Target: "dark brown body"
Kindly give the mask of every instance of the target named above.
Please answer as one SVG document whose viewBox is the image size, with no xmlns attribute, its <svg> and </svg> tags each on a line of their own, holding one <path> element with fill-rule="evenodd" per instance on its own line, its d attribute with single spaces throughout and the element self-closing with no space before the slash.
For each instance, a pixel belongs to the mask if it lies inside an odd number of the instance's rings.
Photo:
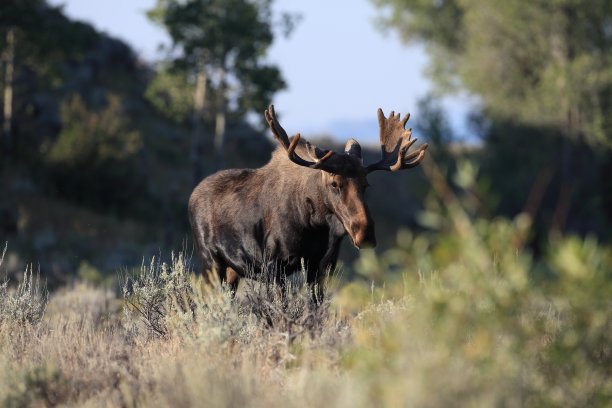
<svg viewBox="0 0 612 408">
<path fill-rule="evenodd" d="M 215 272 L 222 282 L 228 282 L 235 290 L 241 277 L 283 282 L 285 277 L 299 270 L 305 269 L 308 283 L 313 284 L 315 301 L 321 298 L 322 278 L 336 266 L 340 244 L 344 236 L 348 235 L 356 247 L 376 246 L 374 224 L 364 198 L 368 173 L 379 170 L 392 171 L 411 168 L 419 164 L 424 155 L 426 145 L 409 155 L 408 149 L 417 139 L 411 140 L 411 131 L 404 129 L 409 115 L 400 120 L 400 115 L 385 118 L 382 109 L 378 111 L 382 159 L 368 166 L 363 165 L 360 146 L 353 138 L 347 142 L 344 153 L 325 152 L 302 140 L 298 133 L 291 141 L 276 118 L 274 107 L 270 106 L 264 113 L 267 122 L 280 145 L 267 165 L 258 169 L 238 169 L 221 171 L 203 180 L 194 190 L 189 201 L 189 216 L 204 276 Z"/>
<path fill-rule="evenodd" d="M 341 219 L 334 213 L 328 186 L 325 182 L 331 176 L 321 170 L 304 168 L 291 162 L 280 148 L 267 165 L 259 169 L 225 170 L 206 178 L 194 190 L 189 201 L 189 214 L 204 275 L 216 270 L 221 280 L 236 285 L 237 278 L 247 276 L 262 280 L 274 278 L 282 280 L 285 276 L 300 270 L 303 262 L 307 272 L 308 283 L 320 282 L 326 272 L 335 267 L 341 240 L 347 233 Z M 361 217 L 361 221 L 353 224 L 352 229 L 362 233 L 358 245 L 367 240 L 374 244 L 374 225 L 361 196 L 355 206 L 351 211 Z M 356 187 L 352 194 L 361 195 Z M 354 179 L 352 183 L 357 184 L 360 180 Z"/>
</svg>

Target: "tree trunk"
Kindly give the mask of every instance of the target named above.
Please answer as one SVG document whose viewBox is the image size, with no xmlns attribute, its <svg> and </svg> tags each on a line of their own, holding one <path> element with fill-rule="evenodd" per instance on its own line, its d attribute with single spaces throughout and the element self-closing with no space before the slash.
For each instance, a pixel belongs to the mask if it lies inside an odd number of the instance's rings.
<svg viewBox="0 0 612 408">
<path fill-rule="evenodd" d="M 227 86 L 225 76 L 226 78 L 226 72 L 225 68 L 221 68 L 219 74 L 220 75 L 219 82 L 219 87 L 217 107 L 217 111 L 215 117 L 214 153 L 214 170 L 218 170 L 224 167 L 224 141 L 226 126 L 226 99 Z"/>
<path fill-rule="evenodd" d="M 572 152 L 572 145 L 576 143 L 579 131 L 577 125 L 575 114 L 578 110 L 573 99 L 576 96 L 571 94 L 571 78 L 569 74 L 569 66 L 573 57 L 570 47 L 572 22 L 573 14 L 571 9 L 560 6 L 555 11 L 553 15 L 558 31 L 554 32 L 551 41 L 551 51 L 553 59 L 560 69 L 561 75 L 557 80 L 557 92 L 560 98 L 559 103 L 559 117 L 558 121 L 562 138 L 561 142 L 560 163 L 560 190 L 553 216 L 551 228 L 553 233 L 560 234 L 564 229 L 566 221 L 571 205 L 574 179 L 572 169 L 575 164 Z"/>
<path fill-rule="evenodd" d="M 192 181 L 194 186 L 198 184 L 202 179 L 201 150 L 202 129 L 203 129 L 202 123 L 204 115 L 206 103 L 207 79 L 207 75 L 204 64 L 202 63 L 197 73 L 196 80 L 196 86 L 194 94 L 194 108 L 192 120 L 192 126 L 191 147 L 190 155 L 192 170 Z"/>
<path fill-rule="evenodd" d="M 12 147 L 12 136 L 13 96 L 14 65 L 15 53 L 15 35 L 13 27 L 8 29 L 6 36 L 6 49 L 4 54 L 5 64 L 5 74 L 3 98 L 3 122 L 2 127 L 4 138 L 4 145 L 6 153 L 8 154 Z"/>
</svg>

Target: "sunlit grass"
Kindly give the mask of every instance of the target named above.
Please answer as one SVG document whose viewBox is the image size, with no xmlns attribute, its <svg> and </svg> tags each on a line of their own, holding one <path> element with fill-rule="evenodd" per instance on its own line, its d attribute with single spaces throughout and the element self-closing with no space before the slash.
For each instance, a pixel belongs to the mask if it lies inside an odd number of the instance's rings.
<svg viewBox="0 0 612 408">
<path fill-rule="evenodd" d="M 556 406 L 565 407 L 608 406 L 611 400 L 612 288 L 612 250 L 590 238 L 552 236 L 543 256 L 535 259 L 524 246 L 532 225 L 527 215 L 489 220 L 478 218 L 441 183 L 433 168 L 431 179 L 443 200 L 431 200 L 421 218 L 431 229 L 418 235 L 405 231 L 398 233 L 395 248 L 384 253 L 363 252 L 355 268 L 361 278 L 336 286 L 321 305 L 315 305 L 307 288 L 248 283 L 236 299 L 222 284 L 207 285 L 201 277 L 193 274 L 183 254 L 174 255 L 168 264 L 155 259 L 135 271 L 122 273 L 118 293 L 81 284 L 55 291 L 48 300 L 29 269 L 14 290 L 7 281 L 0 286 L 0 385 L 0 405 L 11 406 L 68 404 L 82 406 L 322 406 L 359 407 L 382 406 Z"/>
</svg>

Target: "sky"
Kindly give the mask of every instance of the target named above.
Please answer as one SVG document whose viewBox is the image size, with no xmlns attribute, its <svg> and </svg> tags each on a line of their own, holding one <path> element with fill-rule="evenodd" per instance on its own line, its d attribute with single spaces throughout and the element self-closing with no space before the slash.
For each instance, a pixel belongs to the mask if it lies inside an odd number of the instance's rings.
<svg viewBox="0 0 612 408">
<path fill-rule="evenodd" d="M 402 44 L 395 32 L 383 33 L 376 27 L 375 21 L 380 12 L 367 0 L 275 0 L 274 7 L 275 13 L 288 12 L 301 14 L 301 21 L 288 39 L 278 35 L 266 61 L 278 65 L 288 85 L 288 89 L 278 93 L 273 102 L 283 125 L 290 134 L 301 132 L 304 136 L 326 134 L 343 139 L 353 137 L 365 143 L 374 143 L 378 141 L 377 108 L 381 107 L 385 113 L 392 111 L 418 115 L 417 102 L 433 88 L 424 72 L 429 60 L 422 46 Z M 171 44 L 164 30 L 147 19 L 145 12 L 155 4 L 155 0 L 47 0 L 54 5 L 64 5 L 64 11 L 69 17 L 90 23 L 97 29 L 127 42 L 143 60 L 153 62 L 163 57 L 159 49 L 160 44 Z M 466 131 L 465 117 L 471 106 L 470 98 L 457 96 L 442 101 L 453 127 L 461 137 Z"/>
</svg>

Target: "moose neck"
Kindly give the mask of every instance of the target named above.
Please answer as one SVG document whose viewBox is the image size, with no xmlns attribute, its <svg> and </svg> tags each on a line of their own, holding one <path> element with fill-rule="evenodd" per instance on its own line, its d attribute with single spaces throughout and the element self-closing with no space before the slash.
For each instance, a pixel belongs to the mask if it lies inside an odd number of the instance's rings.
<svg viewBox="0 0 612 408">
<path fill-rule="evenodd" d="M 320 170 L 315 170 L 298 168 L 293 171 L 288 173 L 289 176 L 287 181 L 289 189 L 287 193 L 292 196 L 291 203 L 296 218 L 299 224 L 308 226 L 314 228 L 319 228 L 327 225 L 328 218 L 331 213 L 328 208 L 321 177 Z M 296 166 L 291 163 L 292 167 Z"/>
<path fill-rule="evenodd" d="M 314 226 L 322 226 L 328 224 L 329 217 L 332 213 L 329 206 L 327 197 L 325 193 L 325 187 L 322 182 L 321 170 L 309 170 L 304 178 L 304 188 L 302 189 L 303 199 L 310 224 Z"/>
<path fill-rule="evenodd" d="M 265 179 L 271 181 L 269 191 L 274 190 L 277 197 L 287 196 L 291 198 L 288 202 L 291 206 L 288 210 L 299 224 L 315 228 L 325 227 L 328 223 L 331 213 L 325 193 L 325 187 L 322 182 L 321 170 L 308 169 L 297 165 L 288 160 L 284 151 L 277 150 L 269 164 L 264 167 L 269 174 Z M 276 201 L 273 206 L 279 205 Z"/>
</svg>

